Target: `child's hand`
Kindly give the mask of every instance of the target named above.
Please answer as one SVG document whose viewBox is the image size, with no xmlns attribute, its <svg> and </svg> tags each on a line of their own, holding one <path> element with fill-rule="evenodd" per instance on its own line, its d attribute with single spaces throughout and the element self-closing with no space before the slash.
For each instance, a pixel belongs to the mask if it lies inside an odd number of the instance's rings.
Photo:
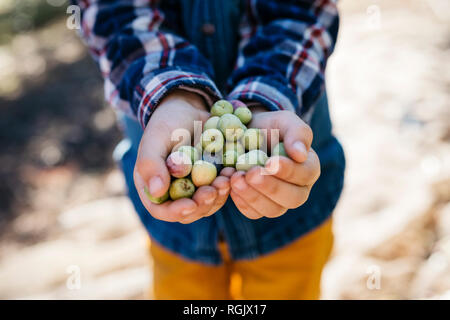
<svg viewBox="0 0 450 320">
<path fill-rule="evenodd" d="M 312 186 L 320 176 L 320 162 L 315 152 L 310 148 L 313 136 L 311 129 L 300 118 L 290 111 L 264 112 L 259 111 L 254 112 L 254 117 L 249 126 L 268 130 L 268 151 L 272 148 L 270 141 L 270 129 L 279 129 L 280 140 L 284 142 L 286 151 L 291 159 L 282 156 L 269 158 L 264 168 L 260 167 L 254 167 L 246 173 L 241 171 L 235 172 L 231 178 L 231 196 L 238 209 L 247 217 L 251 219 L 257 219 L 263 217 L 279 217 L 288 210 L 301 206 L 308 198 Z M 264 175 L 260 173 L 266 169 L 273 175 Z"/>
<path fill-rule="evenodd" d="M 172 132 L 177 129 L 187 129 L 193 136 L 194 121 L 204 121 L 208 119 L 209 115 L 200 96 L 192 93 L 181 91 L 176 91 L 165 98 L 154 112 L 145 130 L 141 141 L 134 171 L 135 184 L 141 200 L 148 211 L 157 219 L 173 222 L 190 223 L 204 217 L 212 214 L 222 207 L 228 197 L 230 189 L 229 178 L 224 176 L 218 176 L 210 186 L 203 186 L 197 189 L 192 199 L 185 198 L 174 201 L 168 201 L 160 205 L 150 202 L 144 191 L 146 185 L 151 195 L 155 197 L 162 197 L 170 187 L 170 176 L 165 161 L 172 148 L 180 141 L 172 141 Z"/>
</svg>

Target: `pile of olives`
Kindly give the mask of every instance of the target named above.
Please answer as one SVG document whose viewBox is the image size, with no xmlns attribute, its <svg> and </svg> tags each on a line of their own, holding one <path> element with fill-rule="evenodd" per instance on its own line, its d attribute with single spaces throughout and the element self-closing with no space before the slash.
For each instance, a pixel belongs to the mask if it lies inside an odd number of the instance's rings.
<svg viewBox="0 0 450 320">
<path fill-rule="evenodd" d="M 169 173 L 173 178 L 168 192 L 163 196 L 158 198 L 152 197 L 146 189 L 147 195 L 152 202 L 159 204 L 169 199 L 176 200 L 182 198 L 190 198 L 194 194 L 196 187 L 210 185 L 214 180 L 222 167 L 233 167 L 240 171 L 247 171 L 255 166 L 264 166 L 268 158 L 267 154 L 260 149 L 264 146 L 265 137 L 261 129 L 255 128 L 246 128 L 252 119 L 252 112 L 244 103 L 238 100 L 227 101 L 219 99 L 211 108 L 211 116 L 204 124 L 199 144 L 192 146 L 181 146 L 167 157 L 166 162 Z M 283 143 L 279 143 L 272 149 L 272 155 L 286 155 Z"/>
</svg>

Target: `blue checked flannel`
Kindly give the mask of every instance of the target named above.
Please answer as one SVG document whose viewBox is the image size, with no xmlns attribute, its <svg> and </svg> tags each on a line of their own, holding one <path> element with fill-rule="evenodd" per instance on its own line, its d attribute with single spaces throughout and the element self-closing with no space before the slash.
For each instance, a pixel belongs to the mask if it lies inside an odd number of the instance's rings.
<svg viewBox="0 0 450 320">
<path fill-rule="evenodd" d="M 215 83 L 214 68 L 198 48 L 180 34 L 180 19 L 176 1 L 169 1 L 170 5 L 162 5 L 168 1 L 142 0 L 80 0 L 74 2 L 80 6 L 82 15 L 81 33 L 100 68 L 105 81 L 105 97 L 114 107 L 136 117 L 144 128 L 152 113 L 166 94 L 177 87 L 192 90 L 202 95 L 209 105 L 226 94 L 228 98 L 261 103 L 270 110 L 295 110 L 305 121 L 309 122 L 312 112 L 312 107 L 323 91 L 324 81 L 324 71 L 327 59 L 333 50 L 338 30 L 338 13 L 335 1 L 329 0 L 250 0 L 241 2 L 243 8 L 239 24 L 239 44 L 233 70 L 227 81 L 226 90 L 219 90 Z"/>
<path fill-rule="evenodd" d="M 327 100 L 324 90 L 324 71 L 327 58 L 332 53 L 338 30 L 338 17 L 335 1 L 327 0 L 149 0 L 80 0 L 74 2 L 80 6 L 82 15 L 81 34 L 98 64 L 105 80 L 105 97 L 123 116 L 124 130 L 129 144 L 119 144 L 118 149 L 127 145 L 121 153 L 121 165 L 125 175 L 130 197 L 140 218 L 154 241 L 188 259 L 215 264 L 222 262 L 217 246 L 220 238 L 226 240 L 232 259 L 251 259 L 271 252 L 291 242 L 315 228 L 329 218 L 342 190 L 345 160 L 341 146 L 332 133 Z M 216 213 L 190 224 L 170 223 L 153 218 L 142 205 L 134 185 L 133 170 L 140 139 L 152 113 L 162 99 L 173 89 L 190 90 L 202 95 L 209 106 L 218 98 L 239 99 L 251 104 L 261 104 L 271 111 L 284 109 L 294 111 L 309 123 L 314 133 L 313 147 L 320 159 L 322 175 L 312 189 L 308 201 L 299 208 L 290 210 L 280 218 L 251 220 L 240 214 L 231 199 Z"/>
</svg>

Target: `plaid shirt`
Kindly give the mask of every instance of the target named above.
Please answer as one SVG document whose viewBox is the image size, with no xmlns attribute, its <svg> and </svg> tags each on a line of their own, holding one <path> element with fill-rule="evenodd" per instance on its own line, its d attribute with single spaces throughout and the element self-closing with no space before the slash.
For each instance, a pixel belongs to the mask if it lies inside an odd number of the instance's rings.
<svg viewBox="0 0 450 320">
<path fill-rule="evenodd" d="M 239 32 L 238 52 L 233 71 L 228 79 L 226 92 L 221 92 L 215 84 L 214 69 L 210 62 L 196 47 L 176 31 L 182 29 L 178 24 L 180 19 L 176 1 L 169 1 L 170 5 L 162 6 L 167 1 L 145 0 L 80 0 L 74 2 L 80 6 L 82 15 L 81 33 L 100 68 L 105 81 L 105 97 L 114 107 L 136 117 L 144 128 L 157 105 L 172 89 L 179 88 L 195 91 L 203 96 L 209 105 L 227 93 L 227 98 L 261 103 L 270 110 L 288 109 L 297 112 L 306 122 L 310 121 L 313 106 L 324 90 L 324 71 L 327 59 L 333 49 L 338 29 L 338 13 L 335 0 L 246 0 L 243 4 Z"/>
<path fill-rule="evenodd" d="M 150 0 L 93 1 L 77 1 L 82 9 L 82 33 L 104 76 L 106 97 L 114 106 L 125 113 L 120 112 L 126 138 L 116 149 L 126 180 L 130 197 L 142 222 L 153 239 L 166 248 L 187 258 L 206 263 L 220 264 L 222 258 L 216 246 L 220 235 L 226 240 L 230 254 L 236 260 L 254 258 L 271 252 L 297 239 L 329 218 L 342 190 L 345 164 L 342 148 L 332 133 L 326 96 L 323 92 L 323 73 L 327 57 L 331 53 L 337 33 L 338 21 L 335 2 L 324 0 L 162 0 L 157 3 Z M 309 123 L 314 133 L 313 147 L 320 159 L 321 175 L 311 191 L 308 201 L 299 208 L 291 209 L 279 218 L 251 220 L 240 214 L 231 199 L 216 213 L 190 224 L 170 223 L 153 218 L 142 205 L 134 184 L 133 173 L 139 142 L 151 114 L 165 95 L 175 88 L 194 91 L 202 95 L 209 104 L 225 95 L 229 99 L 237 99 L 262 104 L 270 110 L 285 109 L 295 111 Z"/>
</svg>

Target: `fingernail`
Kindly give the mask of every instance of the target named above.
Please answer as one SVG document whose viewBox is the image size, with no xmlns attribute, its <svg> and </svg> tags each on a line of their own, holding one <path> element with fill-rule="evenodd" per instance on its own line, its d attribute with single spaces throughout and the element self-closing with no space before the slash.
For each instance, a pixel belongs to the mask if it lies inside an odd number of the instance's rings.
<svg viewBox="0 0 450 320">
<path fill-rule="evenodd" d="M 204 203 L 208 205 L 213 203 L 215 199 L 216 198 L 209 198 L 211 199 L 207 199 L 203 202 L 206 202 Z"/>
<path fill-rule="evenodd" d="M 250 182 L 253 184 L 261 184 L 263 181 L 264 180 L 262 175 L 258 174 L 253 174 L 253 175 L 249 177 Z"/>
<path fill-rule="evenodd" d="M 183 216 L 185 216 L 191 214 L 195 211 L 195 208 L 190 208 L 192 209 L 185 209 L 185 210 L 181 212 Z"/>
<path fill-rule="evenodd" d="M 246 185 L 242 178 L 238 179 L 234 184 L 235 188 L 236 188 L 240 190 L 244 190 L 246 187 Z"/>
<path fill-rule="evenodd" d="M 154 195 L 155 194 L 163 187 L 163 183 L 160 177 L 158 176 L 156 176 L 151 178 L 149 184 L 149 188 L 150 194 Z"/>
<path fill-rule="evenodd" d="M 303 155 L 307 155 L 307 151 L 305 146 L 301 141 L 297 141 L 293 144 L 293 148 L 299 152 L 305 154 Z"/>
</svg>

